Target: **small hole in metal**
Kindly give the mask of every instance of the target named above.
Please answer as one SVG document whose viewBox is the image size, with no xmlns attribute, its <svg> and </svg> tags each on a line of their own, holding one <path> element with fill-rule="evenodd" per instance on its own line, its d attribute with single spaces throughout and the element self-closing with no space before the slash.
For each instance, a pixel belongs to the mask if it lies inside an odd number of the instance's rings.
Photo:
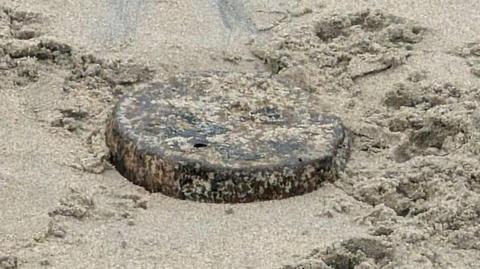
<svg viewBox="0 0 480 269">
<path fill-rule="evenodd" d="M 202 148 L 207 147 L 207 144 L 201 143 L 198 143 L 194 144 L 194 147 L 197 148 Z"/>
</svg>

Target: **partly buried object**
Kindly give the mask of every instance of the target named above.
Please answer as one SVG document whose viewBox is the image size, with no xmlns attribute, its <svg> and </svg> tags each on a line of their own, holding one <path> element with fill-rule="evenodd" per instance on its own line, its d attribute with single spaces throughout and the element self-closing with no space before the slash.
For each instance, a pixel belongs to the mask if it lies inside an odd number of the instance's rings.
<svg viewBox="0 0 480 269">
<path fill-rule="evenodd" d="M 237 203 L 286 198 L 315 190 L 326 180 L 333 180 L 344 167 L 349 151 L 349 140 L 345 129 L 339 118 L 321 113 L 313 95 L 306 91 L 267 77 L 241 73 L 206 72 L 178 74 L 165 83 L 159 83 L 124 97 L 116 106 L 108 122 L 106 137 L 107 144 L 111 151 L 112 160 L 118 171 L 128 179 L 152 192 L 160 192 L 173 197 L 205 202 Z"/>
</svg>

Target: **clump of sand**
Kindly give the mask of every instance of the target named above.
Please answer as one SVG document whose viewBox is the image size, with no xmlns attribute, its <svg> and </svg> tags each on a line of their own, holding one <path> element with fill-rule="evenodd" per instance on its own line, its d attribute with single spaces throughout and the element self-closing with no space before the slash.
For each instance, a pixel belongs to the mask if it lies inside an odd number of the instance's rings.
<svg viewBox="0 0 480 269">
<path fill-rule="evenodd" d="M 384 71 L 402 64 L 410 55 L 414 44 L 420 42 L 425 29 L 414 23 L 402 18 L 376 11 L 365 11 L 346 15 L 338 14 L 328 17 L 316 18 L 312 24 L 300 25 L 291 29 L 291 26 L 278 27 L 272 36 L 257 39 L 252 45 L 252 53 L 264 61 L 273 74 L 289 80 L 306 89 L 318 92 L 323 91 L 333 93 L 350 89 L 354 83 L 356 79 Z"/>
<path fill-rule="evenodd" d="M 104 142 L 104 123 L 113 106 L 120 96 L 128 91 L 133 90 L 135 85 L 151 80 L 153 76 L 153 70 L 147 67 L 119 60 L 100 59 L 90 54 L 76 51 L 69 45 L 42 34 L 41 30 L 42 16 L 36 13 L 14 11 L 4 7 L 0 12 L 0 27 L 1 31 L 0 48 L 0 70 L 2 70 L 2 82 L 21 89 L 31 86 L 38 82 L 46 73 L 55 74 L 57 79 L 62 81 L 62 91 L 51 97 L 53 103 L 47 102 L 43 103 L 33 102 L 29 107 L 38 121 L 47 122 L 59 132 L 76 137 L 85 145 L 85 152 L 79 153 L 66 164 L 79 169 L 94 173 L 102 173 L 108 165 L 108 151 Z"/>
<path fill-rule="evenodd" d="M 453 54 L 465 58 L 466 60 L 467 65 L 470 66 L 471 73 L 475 75 L 476 76 L 480 77 L 480 42 L 470 42 L 463 45 L 465 46 L 458 47 L 452 50 Z"/>
<path fill-rule="evenodd" d="M 436 252 L 440 247 L 479 251 L 477 239 L 480 232 L 477 223 L 480 218 L 479 170 L 477 166 L 480 141 L 479 109 L 478 104 L 480 97 L 478 88 L 463 88 L 421 70 L 412 71 L 390 87 L 369 89 L 358 86 L 358 80 L 386 72 L 390 72 L 407 62 L 410 56 L 421 53 L 415 48 L 429 30 L 411 21 L 378 11 L 367 10 L 358 13 L 342 14 L 316 18 L 312 24 L 308 25 L 278 27 L 270 37 L 256 40 L 252 47 L 252 52 L 263 60 L 274 76 L 286 79 L 305 90 L 326 100 L 324 109 L 340 115 L 353 134 L 354 140 L 352 158 L 344 176 L 336 182 L 337 186 L 360 201 L 374 207 L 372 212 L 359 217 L 359 222 L 371 227 L 372 238 L 351 239 L 307 257 L 309 261 L 288 268 L 399 268 L 408 264 L 424 268 L 450 266 L 449 260 Z M 477 43 L 465 46 L 462 56 L 468 58 L 474 75 L 477 57 Z"/>
</svg>

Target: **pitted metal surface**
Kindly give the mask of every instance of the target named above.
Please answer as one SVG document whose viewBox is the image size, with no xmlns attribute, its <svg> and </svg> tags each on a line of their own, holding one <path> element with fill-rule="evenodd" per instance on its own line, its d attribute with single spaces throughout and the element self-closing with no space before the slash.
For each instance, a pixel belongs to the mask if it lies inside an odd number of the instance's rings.
<svg viewBox="0 0 480 269">
<path fill-rule="evenodd" d="M 151 191 L 158 191 L 179 198 L 213 202 L 249 202 L 257 200 L 278 199 L 313 191 L 324 181 L 334 179 L 344 164 L 348 151 L 348 141 L 345 129 L 338 117 L 322 114 L 313 96 L 304 90 L 289 86 L 277 80 L 252 74 L 210 72 L 206 73 L 187 73 L 174 76 L 167 82 L 154 85 L 122 99 L 117 105 L 109 121 L 107 131 L 107 143 L 111 150 L 114 164 L 124 176 Z"/>
</svg>

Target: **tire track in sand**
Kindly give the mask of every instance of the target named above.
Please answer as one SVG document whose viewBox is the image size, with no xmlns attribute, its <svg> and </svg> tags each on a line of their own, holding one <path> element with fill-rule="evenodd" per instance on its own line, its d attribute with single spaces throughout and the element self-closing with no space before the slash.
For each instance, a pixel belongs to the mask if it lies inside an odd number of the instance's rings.
<svg viewBox="0 0 480 269">
<path fill-rule="evenodd" d="M 240 31 L 248 32 L 252 33 L 257 31 L 256 26 L 248 14 L 242 1 L 236 0 L 217 0 L 217 5 L 220 15 L 221 19 L 223 23 L 226 28 L 233 32 Z"/>
</svg>

